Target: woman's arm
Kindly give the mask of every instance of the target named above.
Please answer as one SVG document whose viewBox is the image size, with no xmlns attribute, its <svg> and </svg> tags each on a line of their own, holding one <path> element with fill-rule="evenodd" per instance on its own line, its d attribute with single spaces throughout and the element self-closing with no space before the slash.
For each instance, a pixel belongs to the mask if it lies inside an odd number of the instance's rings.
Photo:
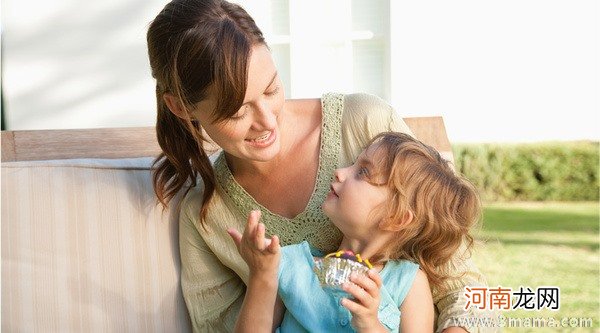
<svg viewBox="0 0 600 333">
<path fill-rule="evenodd" d="M 401 306 L 401 331 L 406 332 L 432 332 L 434 327 L 434 311 L 432 295 L 426 274 L 422 271 L 418 269 L 413 284 Z"/>
<path fill-rule="evenodd" d="M 434 302 L 439 312 L 439 314 L 436 325 L 438 332 L 453 332 L 443 330 L 448 329 L 464 329 L 456 332 L 492 332 L 497 330 L 492 328 L 474 327 L 470 327 L 460 328 L 455 326 L 458 318 L 476 318 L 484 316 L 491 316 L 495 313 L 470 309 L 465 309 L 466 300 L 463 294 L 465 286 L 486 286 L 487 283 L 484 277 L 465 253 L 466 248 L 464 243 L 456 252 L 449 262 L 438 269 L 446 275 L 457 277 L 446 279 L 441 288 L 434 288 L 432 291 Z"/>
<path fill-rule="evenodd" d="M 232 331 L 244 297 L 245 284 L 234 272 L 223 264 L 208 246 L 195 225 L 196 219 L 186 206 L 182 204 L 179 223 L 179 241 L 182 267 L 181 274 L 181 282 L 184 299 L 189 313 L 194 332 L 217 331 Z"/>
</svg>

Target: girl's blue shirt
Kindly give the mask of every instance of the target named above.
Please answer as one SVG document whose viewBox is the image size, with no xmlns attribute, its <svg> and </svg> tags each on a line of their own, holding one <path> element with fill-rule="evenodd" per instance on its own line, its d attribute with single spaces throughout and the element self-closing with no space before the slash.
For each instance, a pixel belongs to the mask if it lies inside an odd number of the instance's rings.
<svg viewBox="0 0 600 333">
<path fill-rule="evenodd" d="M 326 291 L 321 287 L 316 275 L 313 271 L 314 262 L 313 257 L 320 257 L 324 255 L 310 246 L 306 241 L 298 244 L 283 247 L 281 261 L 279 269 L 279 282 L 278 293 L 286 308 L 283 320 L 277 331 L 282 333 L 295 332 L 354 332 L 351 323 L 351 313 L 347 309 L 340 305 L 340 296 Z M 414 281 L 419 266 L 409 261 L 403 260 L 389 260 L 380 273 L 383 283 L 381 290 L 381 299 L 378 312 L 379 321 L 391 332 L 400 332 L 400 307 Z"/>
</svg>

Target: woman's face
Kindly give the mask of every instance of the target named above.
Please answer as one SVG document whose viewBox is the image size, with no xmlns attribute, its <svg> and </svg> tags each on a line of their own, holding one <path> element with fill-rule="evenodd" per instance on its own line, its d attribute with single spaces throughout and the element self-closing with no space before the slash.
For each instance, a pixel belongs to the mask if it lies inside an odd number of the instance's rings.
<svg viewBox="0 0 600 333">
<path fill-rule="evenodd" d="M 261 44 L 253 47 L 251 52 L 249 64 L 247 88 L 243 104 L 235 116 L 212 124 L 212 112 L 216 105 L 215 93 L 209 94 L 208 98 L 198 103 L 192 114 L 200 123 L 211 139 L 227 153 L 243 160 L 260 161 L 268 161 L 275 157 L 280 151 L 280 115 L 283 108 L 285 98 L 283 88 L 270 52 L 266 46 Z"/>
<path fill-rule="evenodd" d="M 372 214 L 375 208 L 380 207 L 388 197 L 389 192 L 387 186 L 377 185 L 385 182 L 378 166 L 383 157 L 383 149 L 378 149 L 379 144 L 375 143 L 362 152 L 353 165 L 334 171 L 335 178 L 331 185 L 331 190 L 322 205 L 323 211 L 342 232 L 347 236 L 355 238 L 367 238 L 377 229 L 381 218 Z"/>
</svg>

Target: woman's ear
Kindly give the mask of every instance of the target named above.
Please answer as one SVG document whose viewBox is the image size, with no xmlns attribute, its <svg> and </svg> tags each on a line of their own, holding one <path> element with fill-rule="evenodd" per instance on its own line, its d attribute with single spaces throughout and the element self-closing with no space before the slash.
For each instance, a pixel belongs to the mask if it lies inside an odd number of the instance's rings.
<svg viewBox="0 0 600 333">
<path fill-rule="evenodd" d="M 164 93 L 163 95 L 163 99 L 165 103 L 171 112 L 178 117 L 182 119 L 188 119 L 189 117 L 179 101 L 180 100 L 170 93 Z"/>
</svg>

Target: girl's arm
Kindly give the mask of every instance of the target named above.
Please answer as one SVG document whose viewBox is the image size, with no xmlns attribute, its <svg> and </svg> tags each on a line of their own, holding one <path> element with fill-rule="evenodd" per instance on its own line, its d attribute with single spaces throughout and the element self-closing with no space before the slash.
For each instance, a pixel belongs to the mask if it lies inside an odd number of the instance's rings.
<svg viewBox="0 0 600 333">
<path fill-rule="evenodd" d="M 433 332 L 434 328 L 434 311 L 432 295 L 426 274 L 422 271 L 418 270 L 413 284 L 401 306 L 401 331 L 406 332 Z"/>
<path fill-rule="evenodd" d="M 246 292 L 245 296 L 235 328 L 235 332 L 274 332 L 281 324 L 285 308 L 282 301 L 277 295 L 277 279 L 274 284 L 271 279 L 264 280 L 261 278 L 253 279 L 251 276 Z"/>
<path fill-rule="evenodd" d="M 280 249 L 278 236 L 274 236 L 270 239 L 265 238 L 265 224 L 259 223 L 260 211 L 252 211 L 248 217 L 248 222 L 243 234 L 235 229 L 229 229 L 228 232 L 234 241 L 241 256 L 248 265 L 249 269 L 249 279 L 244 300 L 235 327 L 235 332 L 270 332 L 279 326 L 283 312 L 283 305 L 277 298 L 278 280 L 278 269 L 280 257 Z"/>
</svg>

